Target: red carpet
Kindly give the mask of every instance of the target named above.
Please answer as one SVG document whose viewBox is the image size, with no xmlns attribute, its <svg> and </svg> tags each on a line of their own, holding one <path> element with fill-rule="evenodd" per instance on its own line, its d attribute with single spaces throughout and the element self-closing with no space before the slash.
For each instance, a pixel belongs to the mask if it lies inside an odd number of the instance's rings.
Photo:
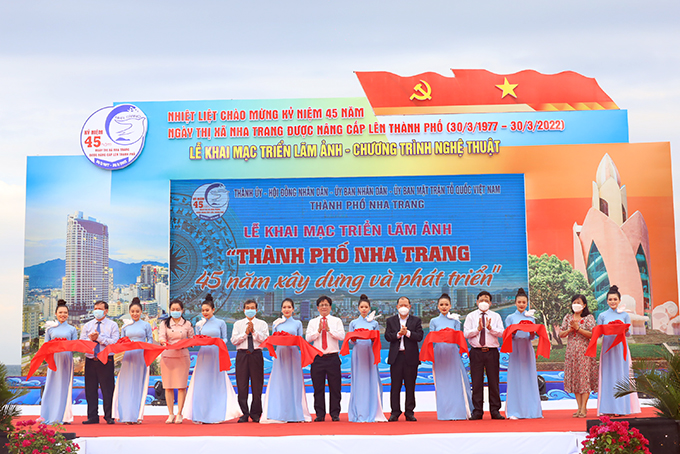
<svg viewBox="0 0 680 454">
<path fill-rule="evenodd" d="M 66 426 L 66 432 L 75 432 L 78 437 L 156 437 L 235 436 L 273 437 L 301 435 L 394 435 L 450 433 L 553 432 L 585 432 L 587 418 L 572 418 L 573 410 L 552 410 L 543 412 L 545 418 L 539 419 L 515 420 L 491 420 L 487 412 L 483 420 L 473 421 L 437 421 L 435 412 L 416 412 L 417 422 L 405 422 L 402 416 L 399 422 L 385 423 L 348 423 L 346 414 L 341 415 L 341 422 L 331 422 L 328 415 L 326 422 L 275 424 L 239 423 L 232 421 L 219 424 L 208 424 L 198 425 L 186 420 L 181 425 L 164 423 L 168 416 L 146 416 L 143 424 L 138 425 L 114 424 L 82 425 L 83 417 L 76 417 L 74 423 Z M 644 407 L 638 417 L 655 417 L 655 409 Z M 589 410 L 589 419 L 596 419 L 596 410 Z"/>
</svg>

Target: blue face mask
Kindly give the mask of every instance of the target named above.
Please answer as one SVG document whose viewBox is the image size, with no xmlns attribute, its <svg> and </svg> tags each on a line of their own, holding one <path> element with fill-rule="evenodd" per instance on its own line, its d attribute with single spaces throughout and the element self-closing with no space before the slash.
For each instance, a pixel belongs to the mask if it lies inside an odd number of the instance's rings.
<svg viewBox="0 0 680 454">
<path fill-rule="evenodd" d="M 182 315 L 182 311 L 171 311 L 170 313 L 171 317 L 175 319 L 179 319 Z"/>
<path fill-rule="evenodd" d="M 257 311 L 256 309 L 247 309 L 243 311 L 248 318 L 252 318 L 256 315 Z"/>
<path fill-rule="evenodd" d="M 94 309 L 93 312 L 94 317 L 98 320 L 102 319 L 104 316 L 105 311 L 100 309 Z"/>
</svg>

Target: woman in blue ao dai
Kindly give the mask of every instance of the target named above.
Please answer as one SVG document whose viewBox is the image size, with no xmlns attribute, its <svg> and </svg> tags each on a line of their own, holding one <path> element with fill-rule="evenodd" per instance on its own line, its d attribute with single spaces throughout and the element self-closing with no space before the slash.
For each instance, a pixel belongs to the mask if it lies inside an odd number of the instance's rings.
<svg viewBox="0 0 680 454">
<path fill-rule="evenodd" d="M 73 352 L 60 352 L 53 355 L 57 367 L 55 371 L 48 369 L 45 387 L 41 403 L 40 418 L 47 424 L 71 423 L 73 419 L 71 408 L 72 400 L 73 365 Z M 55 339 L 62 338 L 69 340 L 78 340 L 77 329 L 67 323 L 69 311 L 64 300 L 59 300 L 55 314 L 58 324 L 47 329 L 45 335 L 45 342 Z"/>
<path fill-rule="evenodd" d="M 217 346 L 202 346 L 199 351 L 187 394 L 183 416 L 197 423 L 218 423 L 236 418 L 242 415 L 233 386 L 229 377 L 227 371 L 220 371 L 219 350 Z M 227 327 L 224 321 L 214 317 L 214 303 L 211 295 L 207 295 L 202 305 L 202 314 L 204 319 L 196 324 L 196 335 L 203 335 L 223 339 L 226 344 L 227 334 Z"/>
<path fill-rule="evenodd" d="M 149 376 L 149 368 L 145 365 L 144 350 L 132 350 L 125 352 L 114 391 L 112 410 L 112 416 L 122 422 L 130 424 L 135 423 L 141 423 L 148 390 Z M 133 322 L 123 327 L 121 337 L 128 337 L 131 341 L 153 343 L 153 338 L 151 326 L 148 322 L 141 320 L 142 308 L 139 299 L 135 297 L 129 307 L 129 313 Z"/>
<path fill-rule="evenodd" d="M 602 339 L 602 346 L 600 358 L 598 401 L 598 415 L 626 415 L 641 412 L 637 392 L 618 398 L 614 396 L 616 385 L 631 378 L 631 354 L 626 344 L 627 358 L 623 358 L 624 344 L 620 343 L 607 352 L 615 339 L 616 335 L 604 335 Z M 618 313 L 617 309 L 621 301 L 621 297 L 617 286 L 612 286 L 607 295 L 608 310 L 600 314 L 597 319 L 597 324 L 602 326 L 618 319 L 627 325 L 631 323 L 629 314 L 625 312 Z M 630 334 L 629 330 L 626 335 Z"/>
<path fill-rule="evenodd" d="M 470 380 L 462 360 L 458 345 L 446 343 L 434 343 L 433 348 L 434 352 L 433 373 L 435 385 L 437 416 L 438 420 L 464 420 L 470 418 L 472 405 Z M 430 320 L 430 331 L 437 331 L 449 328 L 460 331 L 461 327 L 460 321 L 454 316 L 450 318 L 449 313 L 451 306 L 450 297 L 446 294 L 442 294 L 438 301 L 439 316 Z"/>
<path fill-rule="evenodd" d="M 387 422 L 383 412 L 382 403 L 383 392 L 379 372 L 378 365 L 374 364 L 373 341 L 366 339 L 357 339 L 354 344 L 351 355 L 351 389 L 348 413 L 349 422 Z M 370 308 L 370 302 L 367 296 L 362 294 L 360 298 L 358 308 L 361 316 L 349 322 L 349 332 L 359 329 L 379 330 L 379 323 L 369 316 Z"/>
<path fill-rule="evenodd" d="M 537 378 L 535 353 L 531 342 L 536 334 L 518 331 L 512 336 L 512 351 L 509 356 L 507 379 L 507 388 L 505 414 L 508 419 L 519 419 L 542 418 L 542 410 Z M 535 318 L 527 314 L 528 296 L 521 287 L 517 293 L 515 300 L 517 310 L 506 317 L 505 326 L 507 327 L 525 320 L 535 323 Z"/>
<path fill-rule="evenodd" d="M 308 409 L 301 363 L 301 353 L 297 346 L 276 346 L 276 358 L 273 359 L 271 371 L 265 395 L 261 423 L 292 422 L 308 422 L 312 420 Z M 281 310 L 283 319 L 278 319 L 274 322 L 273 333 L 284 331 L 292 335 L 303 336 L 303 328 L 301 322 L 293 318 L 294 304 L 290 298 L 285 298 L 282 303 Z"/>
</svg>

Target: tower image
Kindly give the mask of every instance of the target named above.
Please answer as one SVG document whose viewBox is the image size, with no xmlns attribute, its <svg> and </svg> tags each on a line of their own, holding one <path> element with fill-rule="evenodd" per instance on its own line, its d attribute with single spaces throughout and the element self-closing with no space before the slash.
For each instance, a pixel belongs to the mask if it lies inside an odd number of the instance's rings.
<svg viewBox="0 0 680 454">
<path fill-rule="evenodd" d="M 63 283 L 63 292 L 64 298 L 69 305 L 69 321 L 78 325 L 87 313 L 92 310 L 96 301 L 101 300 L 108 302 L 109 294 L 109 243 L 108 227 L 98 222 L 93 218 L 84 219 L 81 211 L 68 216 L 67 225 L 65 276 Z"/>
</svg>

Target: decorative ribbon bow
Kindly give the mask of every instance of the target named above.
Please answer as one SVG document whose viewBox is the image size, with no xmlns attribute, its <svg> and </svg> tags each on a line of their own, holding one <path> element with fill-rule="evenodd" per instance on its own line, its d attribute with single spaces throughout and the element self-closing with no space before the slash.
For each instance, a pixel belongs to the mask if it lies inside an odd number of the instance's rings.
<svg viewBox="0 0 680 454">
<path fill-rule="evenodd" d="M 359 328 L 351 332 L 346 333 L 340 354 L 344 356 L 349 354 L 349 341 L 358 339 L 371 340 L 373 341 L 372 348 L 374 359 L 374 364 L 379 364 L 381 359 L 380 352 L 381 348 L 380 333 L 378 330 L 370 330 L 363 328 Z"/>
<path fill-rule="evenodd" d="M 615 320 L 603 325 L 597 325 L 593 330 L 591 339 L 585 354 L 586 356 L 595 357 L 597 353 L 597 339 L 603 335 L 614 335 L 616 336 L 610 347 L 604 353 L 608 352 L 615 346 L 621 342 L 623 345 L 623 350 L 624 360 L 627 359 L 627 351 L 628 349 L 625 335 L 631 325 L 623 323 L 621 320 Z"/>
<path fill-rule="evenodd" d="M 550 355 L 551 346 L 547 331 L 544 325 L 534 323 L 528 320 L 523 320 L 518 323 L 508 326 L 503 333 L 503 343 L 500 351 L 504 353 L 510 353 L 513 351 L 512 342 L 512 335 L 518 331 L 521 331 L 531 333 L 536 333 L 539 337 L 539 343 L 537 348 L 536 357 L 541 356 L 548 359 Z"/>
<path fill-rule="evenodd" d="M 430 331 L 423 342 L 419 360 L 424 361 L 434 362 L 434 343 L 448 343 L 457 344 L 461 352 L 468 353 L 468 346 L 462 331 L 451 329 L 453 328 L 445 328 L 438 331 Z"/>
</svg>

